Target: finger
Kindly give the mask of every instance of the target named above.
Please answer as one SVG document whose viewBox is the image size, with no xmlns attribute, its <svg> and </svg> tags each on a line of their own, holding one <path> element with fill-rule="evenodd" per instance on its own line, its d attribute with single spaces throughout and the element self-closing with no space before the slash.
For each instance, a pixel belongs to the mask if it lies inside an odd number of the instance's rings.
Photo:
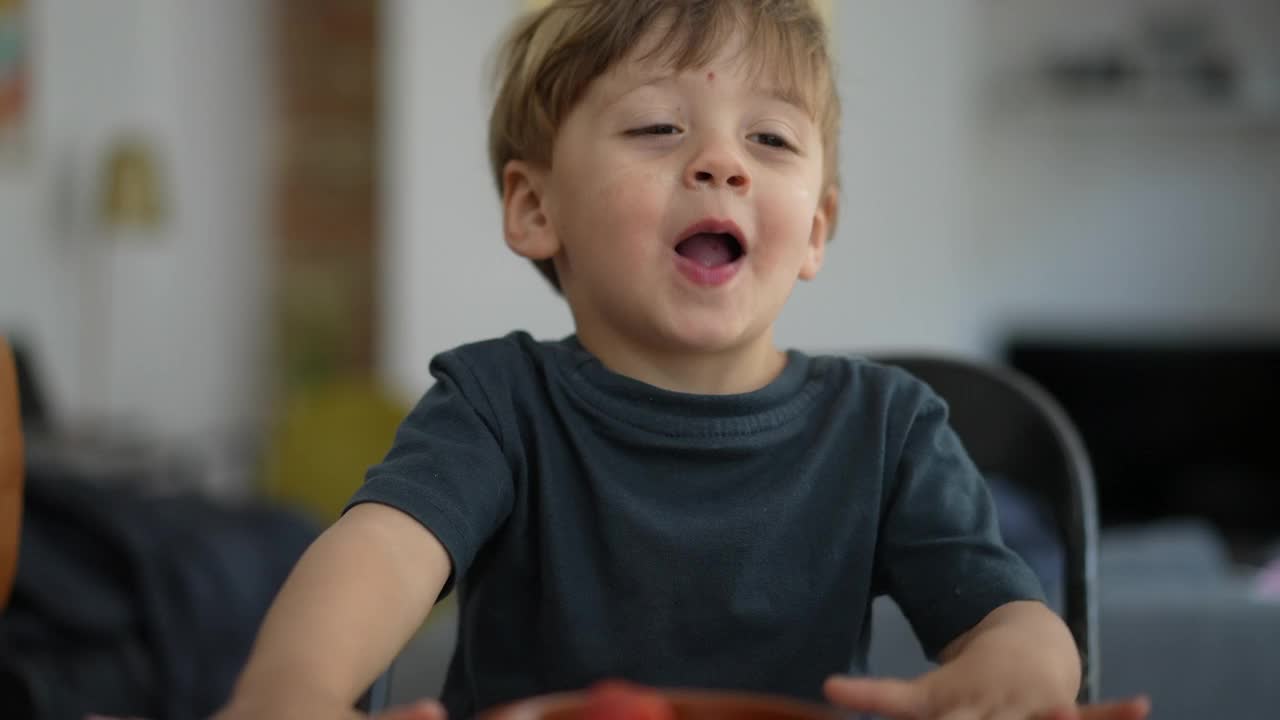
<svg viewBox="0 0 1280 720">
<path fill-rule="evenodd" d="M 1009 708 L 1003 708 L 990 714 L 986 720 L 1028 720 L 1038 717 L 1034 711 L 1030 708 L 1025 706 L 1017 706 Z"/>
<path fill-rule="evenodd" d="M 884 716 L 893 720 L 918 720 L 924 717 L 926 709 L 926 699 L 918 684 L 895 679 L 854 678 L 845 676 L 832 676 L 823 684 L 824 695 L 834 704 L 850 710 Z"/>
<path fill-rule="evenodd" d="M 447 714 L 442 704 L 433 699 L 424 699 L 409 705 L 396 707 L 374 716 L 373 720 L 446 720 Z"/>
<path fill-rule="evenodd" d="M 1041 720 L 1144 720 L 1150 712 L 1150 701 L 1145 695 L 1125 700 L 1091 704 L 1077 707 L 1071 706 L 1059 708 L 1043 716 Z"/>
<path fill-rule="evenodd" d="M 981 715 L 976 709 L 966 707 L 948 711 L 939 718 L 939 720 L 981 720 Z"/>
<path fill-rule="evenodd" d="M 1078 717 L 1082 720 L 1143 720 L 1150 714 L 1151 704 L 1149 699 L 1145 695 L 1125 700 L 1093 704 L 1079 708 Z"/>
</svg>

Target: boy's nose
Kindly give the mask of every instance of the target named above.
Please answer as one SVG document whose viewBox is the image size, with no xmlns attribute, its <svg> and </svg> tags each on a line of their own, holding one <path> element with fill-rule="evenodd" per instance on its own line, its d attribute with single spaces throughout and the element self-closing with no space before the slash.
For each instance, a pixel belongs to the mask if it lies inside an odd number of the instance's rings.
<svg viewBox="0 0 1280 720">
<path fill-rule="evenodd" d="M 725 187 L 738 191 L 744 191 L 750 187 L 750 177 L 743 163 L 729 150 L 720 146 L 709 146 L 703 148 L 687 167 L 685 173 L 685 183 L 691 190 L 706 187 Z"/>
</svg>

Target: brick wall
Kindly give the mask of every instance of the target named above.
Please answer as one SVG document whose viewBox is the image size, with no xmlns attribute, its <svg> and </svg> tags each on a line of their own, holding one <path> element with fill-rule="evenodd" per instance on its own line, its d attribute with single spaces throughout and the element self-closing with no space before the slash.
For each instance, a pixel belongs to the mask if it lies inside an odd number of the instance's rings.
<svg viewBox="0 0 1280 720">
<path fill-rule="evenodd" d="M 278 54 L 278 113 L 281 153 L 275 185 L 279 304 L 279 369 L 286 384 L 323 380 L 336 374 L 372 373 L 376 313 L 375 294 L 377 223 L 378 0 L 278 0 L 274 31 Z"/>
</svg>

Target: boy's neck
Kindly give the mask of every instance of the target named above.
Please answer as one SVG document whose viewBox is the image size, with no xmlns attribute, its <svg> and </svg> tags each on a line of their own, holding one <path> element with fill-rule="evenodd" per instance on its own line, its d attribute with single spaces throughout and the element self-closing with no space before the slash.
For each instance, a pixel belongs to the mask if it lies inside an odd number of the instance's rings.
<svg viewBox="0 0 1280 720">
<path fill-rule="evenodd" d="M 690 394 L 713 395 L 741 394 L 761 389 L 778 377 L 787 364 L 786 353 L 774 347 L 770 333 L 757 338 L 747 345 L 717 352 L 686 351 L 640 346 L 619 335 L 594 333 L 578 327 L 578 341 L 611 371 L 665 390 Z"/>
</svg>

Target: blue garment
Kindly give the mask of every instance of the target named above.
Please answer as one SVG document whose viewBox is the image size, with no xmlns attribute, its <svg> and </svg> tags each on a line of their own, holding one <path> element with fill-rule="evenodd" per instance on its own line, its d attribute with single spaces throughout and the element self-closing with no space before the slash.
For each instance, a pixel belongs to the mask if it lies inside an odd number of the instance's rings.
<svg viewBox="0 0 1280 720">
<path fill-rule="evenodd" d="M 1002 603 L 1043 597 L 1033 572 L 1001 543 L 989 490 L 946 422 L 946 406 L 929 388 L 904 372 L 855 358 L 809 356 L 792 350 L 781 376 L 757 392 L 725 396 L 701 396 L 665 391 L 611 372 L 573 338 L 543 343 L 518 333 L 443 353 L 431 362 L 436 382 L 404 422 L 385 461 L 371 469 L 351 504 L 373 501 L 398 507 L 430 528 L 450 554 L 460 594 L 459 642 L 442 697 L 452 717 L 467 717 L 496 703 L 616 677 L 662 686 L 733 688 L 818 699 L 826 675 L 865 668 L 870 600 L 887 592 L 898 601 L 931 656 Z"/>
<path fill-rule="evenodd" d="M 17 574 L 11 603 L 0 616 L 0 718 L 31 720 L 79 719 L 90 713 L 181 720 L 205 718 L 226 703 L 270 603 L 301 554 L 319 533 L 317 524 L 297 512 L 264 504 L 229 505 L 189 494 L 150 495 L 124 484 L 127 479 L 47 461 L 28 463 Z"/>
</svg>

